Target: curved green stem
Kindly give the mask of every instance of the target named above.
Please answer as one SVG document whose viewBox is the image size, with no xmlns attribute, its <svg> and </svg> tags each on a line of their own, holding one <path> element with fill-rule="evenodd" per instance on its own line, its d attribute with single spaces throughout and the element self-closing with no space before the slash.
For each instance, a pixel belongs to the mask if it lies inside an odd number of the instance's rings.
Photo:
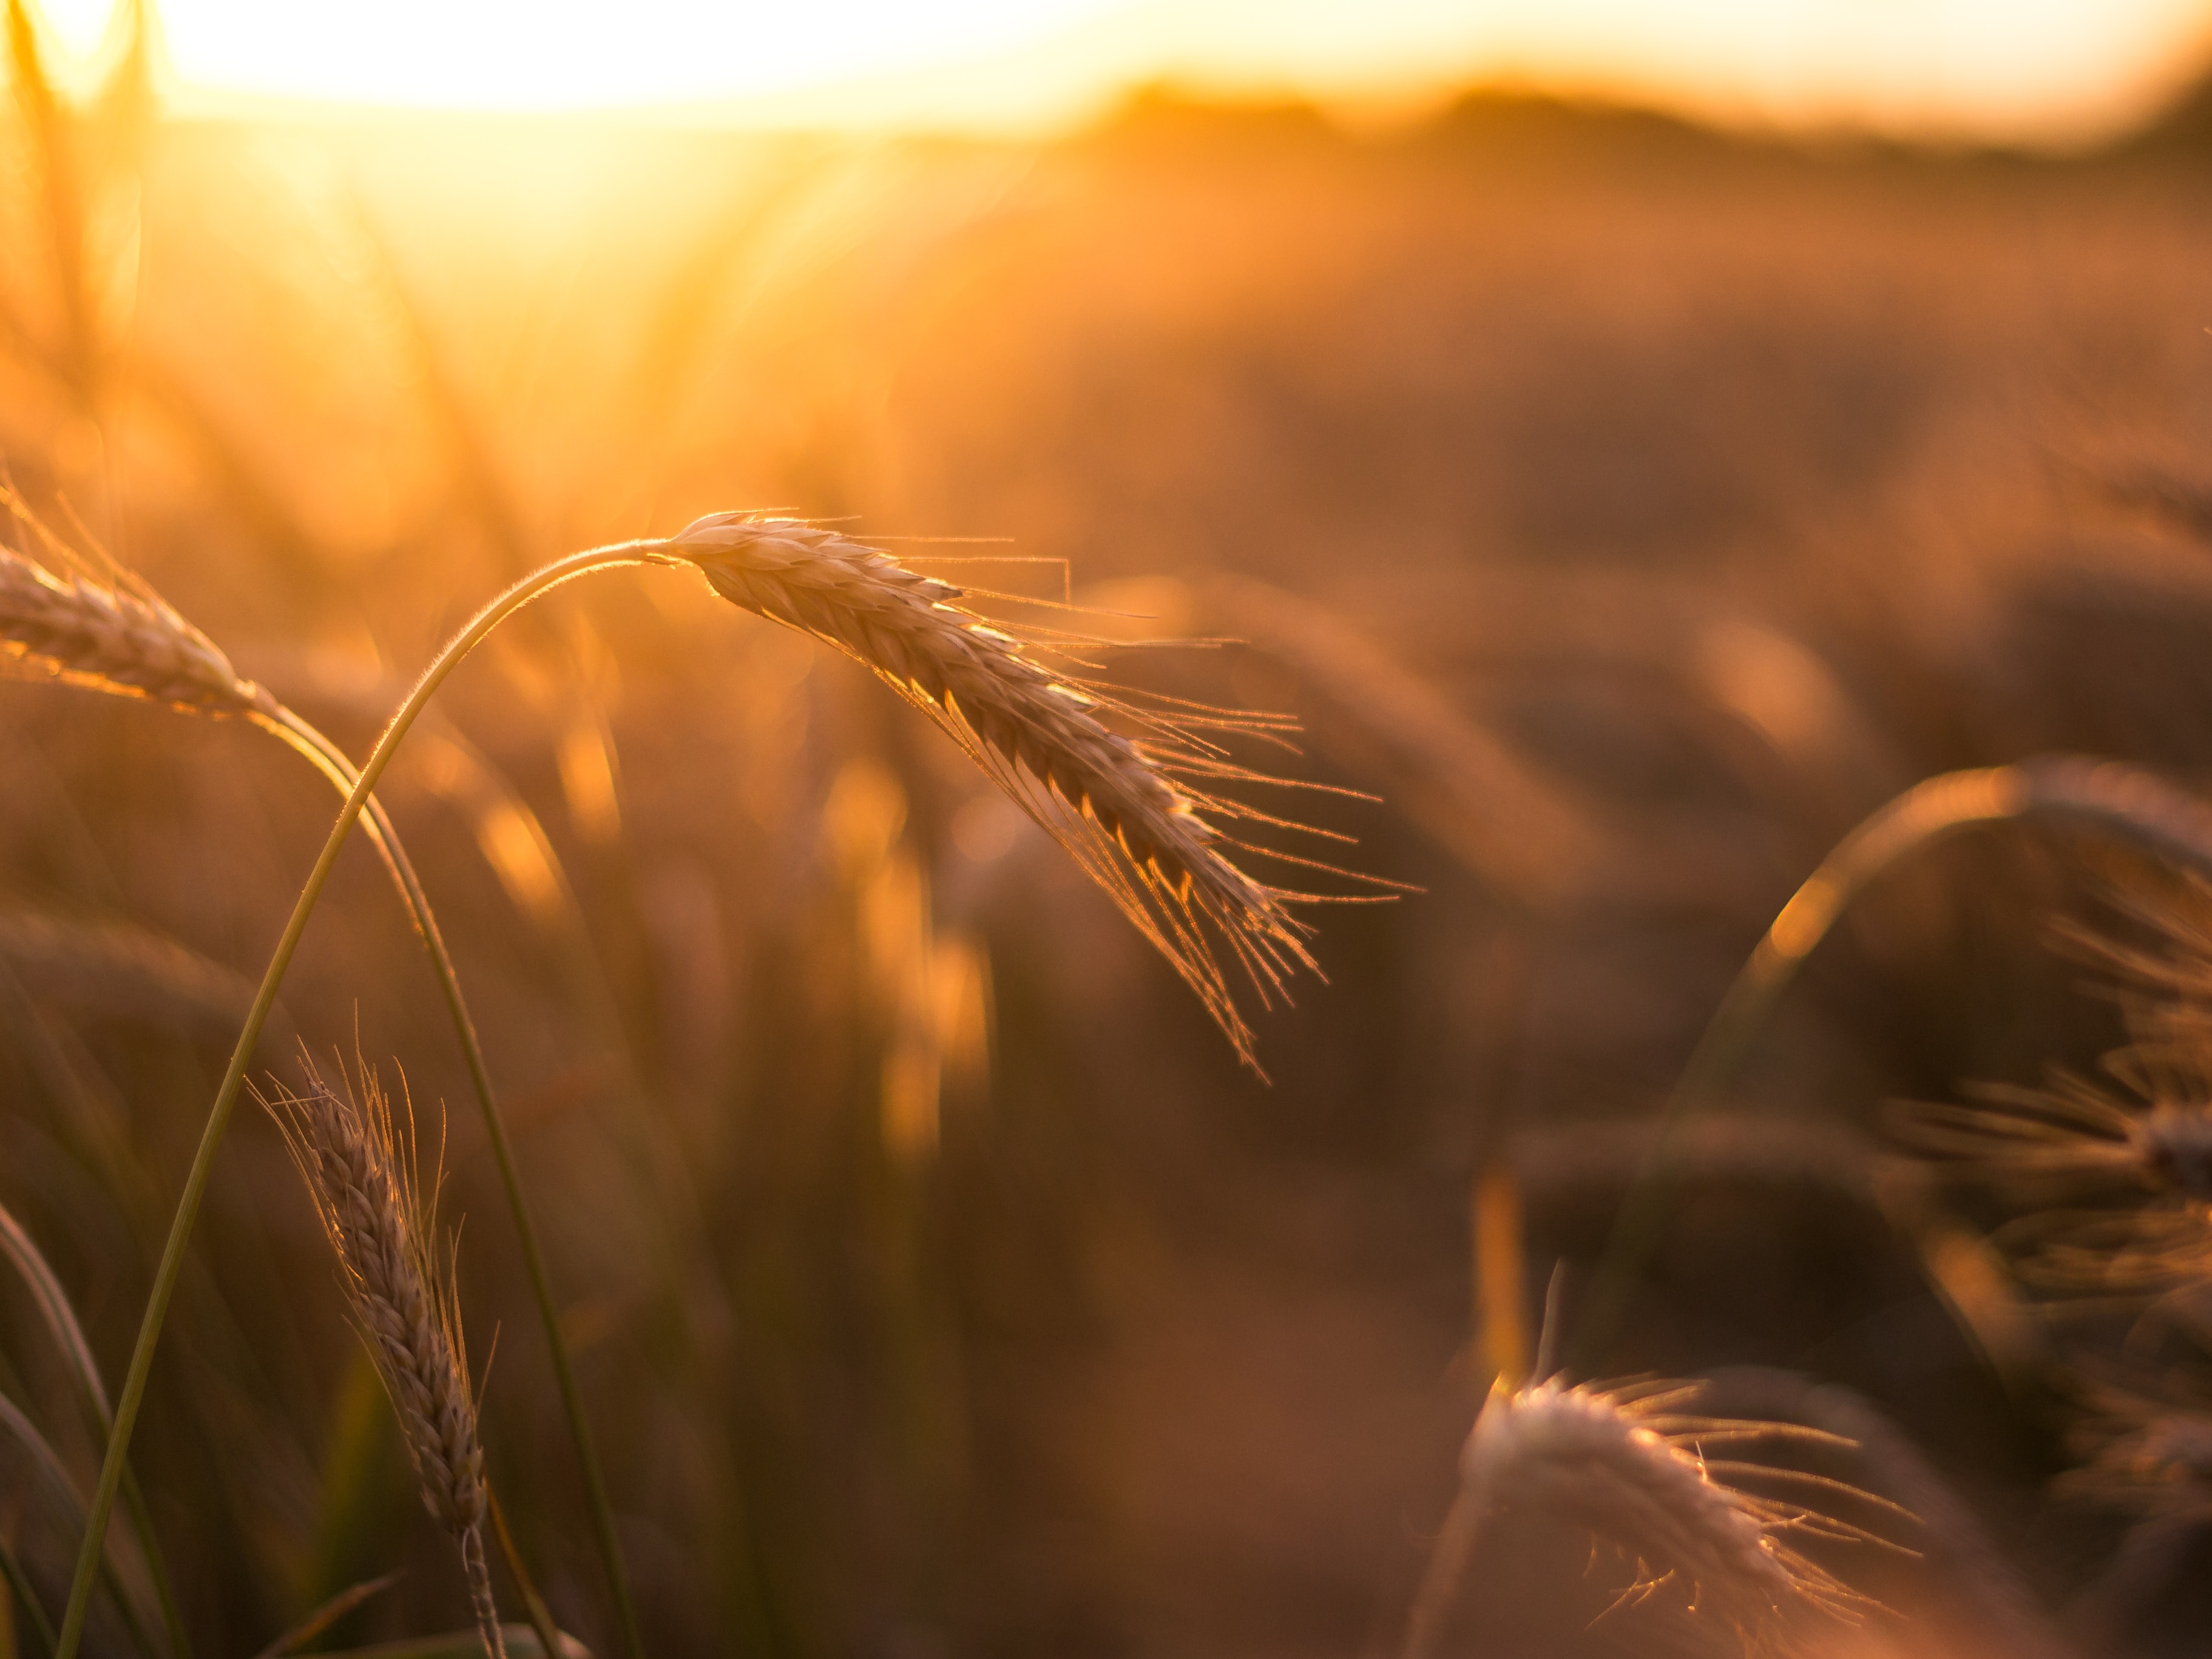
<svg viewBox="0 0 2212 1659">
<path fill-rule="evenodd" d="M 38 1652 L 42 1656 L 52 1655 L 56 1637 L 49 1617 L 37 1597 L 37 1592 L 5 1540 L 0 1538 L 0 1583 L 4 1583 L 26 1622 L 29 1624 Z"/>
<path fill-rule="evenodd" d="M 1954 772 L 1925 780 L 1881 807 L 1849 833 L 1785 904 L 1728 988 L 1661 1112 L 1656 1140 L 1623 1202 L 1589 1292 L 1575 1348 L 1575 1369 L 1586 1372 L 1597 1364 L 1617 1334 L 1673 1196 L 1668 1142 L 1684 1120 L 1711 1105 L 1727 1089 L 1799 969 L 1863 888 L 1905 856 L 1963 827 L 2032 815 L 2076 821 L 2165 857 L 2212 872 L 2212 808 L 2142 771 L 2115 763 L 2060 756 L 2037 757 L 2005 766 Z"/>
<path fill-rule="evenodd" d="M 220 1143 L 281 982 L 350 831 L 362 813 L 371 793 L 407 732 L 439 688 L 467 654 L 507 617 L 555 587 L 594 569 L 663 561 L 661 541 L 644 540 L 587 550 L 555 562 L 523 579 L 491 602 L 440 653 L 392 720 L 362 767 L 297 902 L 264 976 L 207 1121 L 173 1220 L 122 1388 L 78 1558 L 56 1659 L 75 1659 L 131 1434 L 145 1393 L 154 1354 Z"/>
<path fill-rule="evenodd" d="M 381 803 L 372 793 L 362 809 L 366 828 L 405 906 L 434 969 L 466 1063 L 504 1194 L 520 1242 L 526 1268 L 550 1349 L 556 1384 L 582 1474 L 597 1544 L 617 1613 L 617 1620 L 628 1659 L 643 1659 L 643 1651 L 604 1479 L 563 1335 L 550 1281 L 476 1028 L 426 892 Z M 289 708 L 280 707 L 273 716 L 256 716 L 258 721 L 308 759 L 349 800 L 361 776 L 346 756 L 319 731 Z"/>
</svg>

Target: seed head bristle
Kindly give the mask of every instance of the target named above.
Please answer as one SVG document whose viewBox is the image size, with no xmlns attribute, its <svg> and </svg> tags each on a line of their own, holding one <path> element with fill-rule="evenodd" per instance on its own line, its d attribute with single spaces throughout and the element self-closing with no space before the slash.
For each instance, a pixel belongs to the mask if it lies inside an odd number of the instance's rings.
<svg viewBox="0 0 2212 1659">
<path fill-rule="evenodd" d="M 1211 819 L 1268 818 L 1183 781 L 1260 781 L 1202 733 L 1211 730 L 1280 731 L 1281 726 L 1181 705 L 1140 710 L 1074 677 L 1054 672 L 1024 641 L 959 605 L 963 590 L 911 571 L 890 556 L 833 530 L 789 519 L 723 512 L 699 519 L 666 544 L 670 552 L 699 567 L 716 592 L 741 607 L 812 635 L 857 659 L 931 717 L 1023 809 L 1058 840 L 1191 986 L 1249 1062 L 1252 1042 L 1217 950 L 1226 950 L 1267 1005 L 1297 969 L 1316 967 L 1303 942 L 1310 932 L 1285 907 L 1301 896 L 1255 880 L 1224 855 L 1231 842 Z M 1140 741 L 1109 727 L 1105 716 L 1127 716 L 1146 734 Z"/>
<path fill-rule="evenodd" d="M 2015 1270 L 2025 1284 L 2062 1297 L 2161 1304 L 2198 1319 L 2212 1284 L 2212 1215 L 2202 1205 L 2178 1206 L 2168 1204 L 2125 1209 L 2052 1211 L 2025 1216 L 1999 1230 L 1994 1237 L 2015 1261 Z"/>
<path fill-rule="evenodd" d="M 2176 1397 L 2172 1378 L 2162 1379 L 2168 1397 L 2161 1398 L 2115 1384 L 2094 1383 L 2087 1391 L 2088 1413 L 2069 1435 L 2084 1462 L 2060 1477 L 2057 1488 L 2127 1510 L 2176 1521 L 2202 1522 L 2212 1516 L 2212 1402 Z"/>
<path fill-rule="evenodd" d="M 2185 915 L 2141 908 L 2141 919 L 2156 925 L 2166 948 L 2145 951 L 2080 930 L 2069 940 L 2077 953 L 2121 975 L 2118 997 L 2133 1040 L 2101 1057 L 2101 1080 L 2054 1067 L 2041 1087 L 1973 1085 L 1966 1103 L 1907 1103 L 1892 1108 L 1889 1124 L 1898 1140 L 1960 1176 L 2008 1194 L 2064 1197 L 2066 1205 L 2022 1212 L 1993 1235 L 2024 1281 L 2047 1293 L 2071 1299 L 2158 1300 L 2197 1319 L 2212 1286 L 2212 945 Z"/>
<path fill-rule="evenodd" d="M 481 1536 L 488 1501 L 477 1412 L 450 1267 L 434 1250 L 434 1206 L 423 1204 L 415 1178 L 411 1116 L 403 1141 L 388 1097 L 368 1068 L 341 1094 L 309 1064 L 304 1093 L 280 1090 L 263 1101 L 282 1128 L 337 1257 L 348 1305 L 395 1410 L 426 1509 L 459 1545 L 483 1642 L 495 1658 L 504 1651 Z"/>
<path fill-rule="evenodd" d="M 2099 1186 L 2173 1195 L 2189 1201 L 2212 1201 L 2212 1091 L 2193 1053 L 2168 1043 L 2130 1045 L 2105 1056 L 2103 1066 L 2118 1086 L 2110 1088 L 2063 1068 L 2053 1068 L 2042 1088 L 1989 1084 L 1971 1086 L 1971 1103 L 1904 1103 L 1893 1109 L 1889 1122 L 1896 1138 L 1916 1152 L 1940 1161 L 1962 1176 L 2001 1188 Z"/>
<path fill-rule="evenodd" d="M 275 714 L 276 703 L 262 688 L 240 677 L 225 654 L 208 637 L 148 589 L 100 581 L 75 571 L 61 574 L 20 551 L 0 544 L 0 653 L 21 665 L 89 689 L 149 699 L 211 716 Z"/>
<path fill-rule="evenodd" d="M 1638 1563 L 1639 1591 L 1672 1577 L 1691 1587 L 1692 1612 L 1732 1630 L 1752 1652 L 1789 1653 L 1796 1648 L 1805 1616 L 1856 1625 L 1875 1604 L 1790 1545 L 1790 1535 L 1896 1546 L 1801 1504 L 1758 1496 L 1723 1481 L 1717 1474 L 1807 1483 L 1894 1511 L 1894 1506 L 1838 1483 L 1776 1467 L 1707 1461 L 1705 1447 L 1786 1438 L 1846 1445 L 1832 1436 L 1785 1424 L 1699 1418 L 1682 1412 L 1698 1390 L 1697 1383 L 1646 1383 L 1627 1388 L 1569 1387 L 1554 1379 L 1518 1389 L 1495 1389 L 1464 1447 L 1461 1464 L 1463 1498 L 1483 1513 L 1541 1511 L 1564 1517 L 1616 1546 Z"/>
</svg>

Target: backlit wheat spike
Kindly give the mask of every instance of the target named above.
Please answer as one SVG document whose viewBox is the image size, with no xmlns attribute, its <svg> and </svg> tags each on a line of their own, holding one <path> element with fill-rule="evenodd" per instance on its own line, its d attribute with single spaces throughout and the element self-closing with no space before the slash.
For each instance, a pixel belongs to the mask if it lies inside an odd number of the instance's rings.
<svg viewBox="0 0 2212 1659">
<path fill-rule="evenodd" d="M 1706 1448 L 1783 1440 L 1846 1445 L 1837 1437 L 1790 1424 L 1707 1419 L 1684 1413 L 1699 1384 L 1656 1382 L 1623 1387 L 1566 1386 L 1556 1378 L 1515 1390 L 1500 1384 L 1484 1407 L 1461 1455 L 1461 1494 L 1446 1533 L 1461 1538 L 1462 1559 L 1442 1581 L 1432 1568 L 1407 1652 L 1429 1659 L 1472 1539 L 1490 1524 L 1516 1513 L 1543 1513 L 1565 1519 L 1616 1547 L 1636 1564 L 1639 1577 L 1625 1599 L 1637 1599 L 1671 1578 L 1691 1589 L 1692 1614 L 1733 1632 L 1752 1653 L 1795 1652 L 1806 1617 L 1856 1625 L 1874 1603 L 1790 1546 L 1790 1536 L 1880 1543 L 1872 1534 L 1798 1503 L 1757 1496 L 1719 1477 L 1809 1485 L 1894 1511 L 1894 1506 L 1835 1481 L 1779 1467 L 1707 1459 Z"/>
<path fill-rule="evenodd" d="M 1993 1237 L 2015 1261 L 2020 1279 L 2039 1290 L 2063 1297 L 2155 1302 L 2198 1324 L 2212 1317 L 2206 1294 L 2212 1286 L 2212 1213 L 2203 1205 L 2166 1203 L 2124 1209 L 2053 1211 L 2019 1218 Z"/>
<path fill-rule="evenodd" d="M 1970 1088 L 1971 1103 L 1911 1103 L 1891 1108 L 1890 1126 L 1897 1139 L 1959 1175 L 2023 1197 L 2065 1197 L 2073 1206 L 2024 1212 L 1994 1235 L 2027 1283 L 2063 1297 L 2155 1298 L 2201 1325 L 2212 1279 L 2212 1025 L 2207 1017 L 2204 944 L 2186 922 L 2145 910 L 2145 920 L 2160 920 L 2172 954 L 2143 953 L 2086 933 L 2072 939 L 2082 955 L 2124 975 L 2123 1003 L 2135 1041 L 2105 1055 L 2100 1063 L 2110 1085 L 2054 1067 L 2042 1088 L 1986 1084 Z"/>
<path fill-rule="evenodd" d="M 0 546 L 0 652 L 73 684 L 144 698 L 216 716 L 274 713 L 276 707 L 266 690 L 238 676 L 226 655 L 200 631 L 157 597 L 94 581 L 80 574 L 60 575 L 16 550 Z"/>
<path fill-rule="evenodd" d="M 455 1294 L 431 1244 L 434 1217 L 419 1200 L 412 1174 L 412 1133 L 403 1152 L 389 1103 L 373 1073 L 363 1070 L 359 1091 L 335 1091 L 310 1066 L 305 1094 L 282 1093 L 266 1103 L 280 1124 L 308 1186 L 322 1224 L 339 1259 L 342 1283 L 353 1316 L 392 1403 L 427 1509 L 459 1545 L 481 1639 L 491 1659 L 501 1659 L 504 1649 L 482 1539 L 488 1504 L 477 1416 Z"/>
<path fill-rule="evenodd" d="M 2131 1045 L 2106 1056 L 2102 1066 L 2119 1086 L 2111 1089 L 2069 1071 L 2054 1067 L 2043 1088 L 1981 1084 L 1970 1088 L 1971 1103 L 1909 1103 L 1891 1109 L 1893 1134 L 1915 1151 L 1943 1162 L 1962 1176 L 2002 1188 L 2094 1185 L 2172 1194 L 2190 1202 L 2212 1201 L 2212 1079 L 2204 1076 L 2201 1054 L 2186 1046 L 2164 1042 Z"/>
<path fill-rule="evenodd" d="M 1267 1003 L 1297 967 L 1314 967 L 1302 941 L 1308 932 L 1285 908 L 1295 895 L 1256 881 L 1223 856 L 1227 840 L 1209 817 L 1259 817 L 1182 781 L 1252 779 L 1195 731 L 1223 723 L 1135 714 L 1046 668 L 1018 640 L 960 607 L 961 589 L 908 570 L 890 556 L 829 529 L 792 520 L 726 512 L 699 519 L 665 544 L 669 551 L 699 566 L 716 592 L 739 606 L 823 640 L 860 661 L 934 720 L 1025 811 L 1054 836 L 1174 965 L 1249 1060 L 1251 1041 L 1215 949 L 1224 945 Z M 1135 714 L 1150 733 L 1141 743 L 1109 729 L 1101 714 Z"/>
<path fill-rule="evenodd" d="M 2212 1401 L 2179 1397 L 2174 1378 L 2160 1379 L 2169 1397 L 2160 1398 L 2111 1383 L 2093 1383 L 2087 1390 L 2090 1413 L 2070 1433 L 2069 1439 L 2087 1461 L 2060 1477 L 2056 1488 L 2154 1516 L 2200 1523 L 2212 1515 Z"/>
</svg>

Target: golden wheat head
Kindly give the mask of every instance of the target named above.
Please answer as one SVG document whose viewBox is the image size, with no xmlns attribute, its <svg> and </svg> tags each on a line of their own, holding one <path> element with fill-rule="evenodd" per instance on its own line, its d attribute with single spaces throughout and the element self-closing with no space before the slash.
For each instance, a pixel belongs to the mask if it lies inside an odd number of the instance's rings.
<svg viewBox="0 0 2212 1659">
<path fill-rule="evenodd" d="M 21 665 L 86 688 L 150 699 L 197 713 L 217 716 L 274 713 L 276 706 L 264 690 L 239 676 L 222 649 L 149 589 L 98 581 L 76 572 L 60 574 L 21 552 L 0 544 L 0 652 Z"/>
<path fill-rule="evenodd" d="M 818 638 L 858 659 L 932 718 L 1030 816 L 1051 833 L 1189 983 L 1248 1060 L 1251 1036 L 1237 1007 L 1217 949 L 1226 949 L 1267 1003 L 1296 969 L 1314 967 L 1303 942 L 1309 930 L 1285 908 L 1297 895 L 1257 882 L 1224 855 L 1231 843 L 1212 821 L 1261 817 L 1194 783 L 1255 780 L 1206 735 L 1208 731 L 1279 728 L 1185 705 L 1162 711 L 1136 709 L 1039 662 L 1031 647 L 960 606 L 962 589 L 911 571 L 887 555 L 826 528 L 785 518 L 723 512 L 699 519 L 667 543 L 669 551 L 698 567 L 718 594 L 743 608 Z M 1106 715 L 1132 719 L 1146 733 L 1139 741 L 1109 727 Z"/>
</svg>

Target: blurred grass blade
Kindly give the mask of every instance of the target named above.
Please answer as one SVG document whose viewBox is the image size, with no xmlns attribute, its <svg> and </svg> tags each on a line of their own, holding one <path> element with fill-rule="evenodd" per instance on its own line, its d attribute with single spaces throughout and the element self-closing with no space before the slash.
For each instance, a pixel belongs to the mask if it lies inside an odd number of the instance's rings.
<svg viewBox="0 0 2212 1659">
<path fill-rule="evenodd" d="M 33 1423 L 11 1397 L 0 1394 L 0 1431 L 16 1441 L 23 1449 L 57 1513 L 72 1530 L 82 1526 L 83 1504 L 64 1464 Z M 137 1648 L 151 1659 L 159 1653 L 143 1615 L 125 1588 L 111 1555 L 103 1550 L 99 1565 L 100 1579 L 106 1583 Z"/>
<path fill-rule="evenodd" d="M 25 1282 L 53 1340 L 64 1358 L 90 1424 L 103 1436 L 110 1424 L 111 1410 L 90 1347 L 63 1287 L 26 1230 L 4 1204 L 0 1202 L 0 1255 L 4 1255 Z"/>
<path fill-rule="evenodd" d="M 278 1659 L 306 1644 L 365 1602 L 398 1582 L 402 1575 L 395 1571 L 350 1586 L 330 1598 L 264 1649 L 256 1659 Z"/>
<path fill-rule="evenodd" d="M 1529 1382 L 1533 1360 L 1525 1296 L 1525 1235 L 1522 1195 L 1511 1165 L 1499 1160 L 1484 1170 L 1474 1186 L 1472 1206 L 1472 1239 L 1476 1297 L 1475 1328 L 1481 1359 L 1498 1381 L 1516 1389 Z"/>
<path fill-rule="evenodd" d="M 64 319 L 65 374 L 72 393 L 87 407 L 92 401 L 94 353 L 91 315 L 83 278 L 83 212 L 70 142 L 66 113 L 46 69 L 35 22 L 26 0 L 7 0 L 6 25 L 9 76 L 34 151 L 47 222 L 47 237 L 57 301 Z"/>
<path fill-rule="evenodd" d="M 337 1595 L 377 1559 L 381 1540 L 404 1492 L 398 1472 L 404 1468 L 386 1395 L 365 1349 L 356 1344 L 323 1434 L 325 1446 L 317 1483 L 319 1498 L 304 1578 L 295 1589 L 301 1601 Z"/>
<path fill-rule="evenodd" d="M 354 220 L 389 305 L 403 324 L 423 398 L 446 437 L 455 476 L 455 491 L 502 559 L 509 577 L 520 576 L 534 564 L 533 539 L 516 494 L 508 486 L 488 434 L 437 332 L 402 271 L 393 250 L 366 204 L 356 196 Z"/>
<path fill-rule="evenodd" d="M 0 1577 L 5 1580 L 9 1598 L 14 1608 L 20 1608 L 37 1645 L 37 1651 L 51 1659 L 57 1637 L 52 1624 L 21 1565 L 3 1536 L 0 1536 Z M 0 1637 L 7 1639 L 9 1659 L 15 1659 L 14 1631 L 12 1625 L 0 1630 Z M 9 1618 L 12 1622 L 13 1610 L 9 1609 Z"/>
<path fill-rule="evenodd" d="M 112 1427 L 112 1412 L 94 1358 L 66 1293 L 27 1232 L 3 1204 L 0 1204 L 0 1249 L 25 1281 L 55 1342 L 64 1358 L 90 1429 L 103 1442 Z M 179 1659 L 188 1659 L 190 1645 L 143 1495 L 134 1474 L 126 1466 L 122 1496 L 138 1537 L 172 1652 Z"/>
<path fill-rule="evenodd" d="M 481 1638 L 474 1630 L 343 1650 L 326 1650 L 322 1659 L 480 1659 L 483 1650 Z M 544 1650 L 538 1636 L 526 1625 L 502 1625 L 501 1633 L 508 1659 L 542 1659 Z M 591 1650 L 572 1638 L 562 1635 L 557 1659 L 591 1659 Z"/>
</svg>

